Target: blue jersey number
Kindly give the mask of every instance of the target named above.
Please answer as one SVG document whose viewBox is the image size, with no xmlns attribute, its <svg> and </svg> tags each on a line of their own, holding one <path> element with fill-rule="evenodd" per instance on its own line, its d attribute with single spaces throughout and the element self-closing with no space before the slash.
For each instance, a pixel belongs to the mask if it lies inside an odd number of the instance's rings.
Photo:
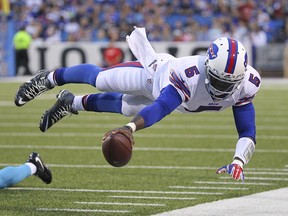
<svg viewBox="0 0 288 216">
<path fill-rule="evenodd" d="M 250 74 L 249 81 L 255 85 L 256 87 L 260 87 L 259 86 L 261 82 L 260 79 L 256 76 L 255 76 L 252 74 Z"/>
<path fill-rule="evenodd" d="M 188 78 L 195 76 L 193 75 L 198 75 L 200 73 L 197 67 L 195 66 L 185 69 L 185 73 Z"/>
</svg>

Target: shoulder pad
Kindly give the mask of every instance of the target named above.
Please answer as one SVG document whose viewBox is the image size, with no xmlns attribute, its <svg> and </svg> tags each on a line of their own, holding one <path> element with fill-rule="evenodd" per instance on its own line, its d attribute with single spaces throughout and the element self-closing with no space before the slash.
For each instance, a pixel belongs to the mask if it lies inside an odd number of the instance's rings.
<svg viewBox="0 0 288 216">
<path fill-rule="evenodd" d="M 249 103 L 253 99 L 255 95 L 258 91 L 261 85 L 261 78 L 259 74 L 252 66 L 248 65 L 247 68 L 247 70 L 244 79 L 243 84 L 240 95 L 239 99 L 236 104 L 237 105 L 243 105 Z"/>
</svg>

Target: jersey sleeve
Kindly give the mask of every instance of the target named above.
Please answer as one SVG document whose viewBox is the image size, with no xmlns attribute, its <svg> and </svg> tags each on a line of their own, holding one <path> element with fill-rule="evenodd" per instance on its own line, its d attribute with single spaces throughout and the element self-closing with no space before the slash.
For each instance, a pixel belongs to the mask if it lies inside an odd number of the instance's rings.
<svg viewBox="0 0 288 216">
<path fill-rule="evenodd" d="M 238 100 L 235 105 L 236 106 L 240 106 L 245 105 L 251 102 L 255 96 L 259 89 L 261 85 L 261 78 L 258 72 L 252 67 L 248 65 L 246 74 L 244 78 L 244 82 L 243 87 L 241 90 L 239 99 Z"/>
<path fill-rule="evenodd" d="M 166 86 L 161 92 L 159 96 L 151 105 L 147 106 L 138 113 L 139 115 L 143 117 L 145 123 L 144 127 L 148 127 L 159 121 L 167 115 L 171 113 L 173 111 L 182 103 L 182 100 L 177 90 L 171 85 Z"/>
<path fill-rule="evenodd" d="M 198 67 L 198 58 L 199 57 L 195 56 L 194 57 L 180 58 L 174 61 L 171 65 L 167 82 L 173 86 L 178 92 L 182 99 L 182 102 L 186 102 L 192 98 L 193 98 L 199 80 L 200 74 Z"/>
<path fill-rule="evenodd" d="M 254 142 L 256 145 L 256 135 L 255 116 L 255 111 L 253 103 L 249 103 L 241 106 L 233 106 L 233 112 L 235 123 L 239 137 L 239 139 L 243 137 L 247 137 L 251 138 Z"/>
</svg>

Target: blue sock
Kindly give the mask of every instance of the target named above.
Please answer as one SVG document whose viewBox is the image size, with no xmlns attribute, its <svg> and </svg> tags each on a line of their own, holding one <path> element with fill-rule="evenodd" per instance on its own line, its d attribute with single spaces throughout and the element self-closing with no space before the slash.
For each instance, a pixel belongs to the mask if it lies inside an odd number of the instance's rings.
<svg viewBox="0 0 288 216">
<path fill-rule="evenodd" d="M 1 170 L 0 171 L 0 189 L 3 188 L 14 185 L 28 177 L 31 176 L 31 170 L 29 166 L 25 164 L 15 167 L 12 166 L 6 167 Z"/>
<path fill-rule="evenodd" d="M 118 113 L 122 114 L 122 98 L 123 94 L 122 93 L 112 92 L 108 92 L 106 93 L 92 94 L 84 96 L 82 100 L 82 103 L 85 109 L 85 110 L 89 111 L 100 112 L 107 112 Z"/>
<path fill-rule="evenodd" d="M 56 70 L 54 76 L 55 81 L 56 81 L 59 86 L 70 83 L 84 83 L 89 84 L 95 87 L 95 85 L 96 79 L 99 73 L 102 69 L 102 68 L 92 64 L 81 64 L 79 65 L 73 66 L 65 68 L 61 68 Z"/>
</svg>

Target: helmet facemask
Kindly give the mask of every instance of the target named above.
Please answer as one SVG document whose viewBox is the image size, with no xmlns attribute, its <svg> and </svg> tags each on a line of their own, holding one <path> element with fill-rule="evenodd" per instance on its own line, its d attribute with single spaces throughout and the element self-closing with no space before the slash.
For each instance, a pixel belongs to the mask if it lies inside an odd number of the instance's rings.
<svg viewBox="0 0 288 216">
<path fill-rule="evenodd" d="M 210 93 L 211 97 L 215 100 L 222 100 L 226 99 L 232 95 L 238 88 L 243 78 L 239 80 L 232 80 L 234 81 L 229 80 L 229 77 L 226 79 L 217 75 L 219 72 L 214 69 L 214 70 L 209 66 L 206 65 L 206 76 L 205 83 L 207 91 Z"/>
</svg>

